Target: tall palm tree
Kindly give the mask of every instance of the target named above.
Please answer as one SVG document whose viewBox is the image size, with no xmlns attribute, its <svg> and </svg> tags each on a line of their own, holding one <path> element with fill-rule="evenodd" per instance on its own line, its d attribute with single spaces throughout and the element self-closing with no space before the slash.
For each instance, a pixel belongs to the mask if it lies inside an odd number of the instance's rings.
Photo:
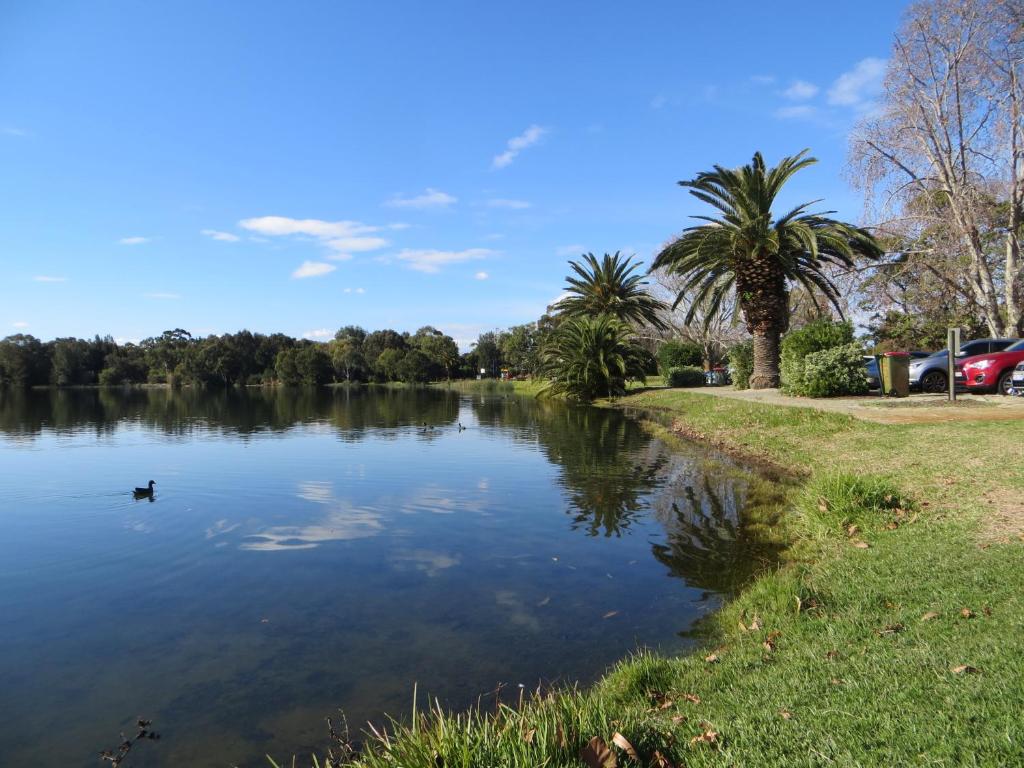
<svg viewBox="0 0 1024 768">
<path fill-rule="evenodd" d="M 578 277 L 567 276 L 567 296 L 555 304 L 554 309 L 569 316 L 608 314 L 628 323 L 639 325 L 645 324 L 660 329 L 667 327 L 660 315 L 669 308 L 666 304 L 652 297 L 645 289 L 646 284 L 642 274 L 632 274 L 642 265 L 622 256 L 617 251 L 613 256 L 606 253 L 600 262 L 592 253 L 583 254 L 582 263 L 574 261 L 568 262 Z"/>
<path fill-rule="evenodd" d="M 799 170 L 818 162 L 804 150 L 795 156 L 784 158 L 775 168 L 766 168 L 762 154 L 756 152 L 751 163 L 733 170 L 717 166 L 689 181 L 679 181 L 693 196 L 717 209 L 721 215 L 692 217 L 707 222 L 687 229 L 658 255 L 651 269 L 663 269 L 686 278 L 676 298 L 676 306 L 686 297 L 692 306 L 685 322 L 692 322 L 694 308 L 705 304 L 714 310 L 734 290 L 748 329 L 753 336 L 754 364 L 751 388 L 779 387 L 780 336 L 788 329 L 790 285 L 801 284 L 813 298 L 820 293 L 839 310 L 839 290 L 824 270 L 831 265 L 850 267 L 858 257 L 878 258 L 882 249 L 865 229 L 827 217 L 834 212 L 808 213 L 808 207 L 818 201 L 801 204 L 776 219 L 771 209 L 782 186 Z"/>
</svg>

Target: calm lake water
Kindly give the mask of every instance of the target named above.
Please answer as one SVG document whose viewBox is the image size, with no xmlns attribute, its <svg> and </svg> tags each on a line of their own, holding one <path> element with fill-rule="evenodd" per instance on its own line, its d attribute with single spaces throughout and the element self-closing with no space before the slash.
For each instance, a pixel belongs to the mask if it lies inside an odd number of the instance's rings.
<svg viewBox="0 0 1024 768">
<path fill-rule="evenodd" d="M 673 453 L 621 413 L 504 395 L 366 388 L 360 389 L 231 392 L 77 391 L 0 395 L 0 764 L 96 766 L 99 750 L 113 747 L 138 714 L 153 719 L 163 739 L 140 746 L 134 765 L 265 766 L 264 752 L 286 757 L 324 744 L 324 716 L 343 709 L 355 734 L 368 718 L 410 710 L 413 686 L 459 708 L 502 686 L 503 699 L 543 682 L 590 681 L 630 650 L 644 646 L 672 652 L 686 648 L 688 631 L 766 556 L 740 524 L 745 505 L 770 503 L 762 481 L 698 448 Z M 156 480 L 156 500 L 133 501 L 130 489 Z"/>
</svg>

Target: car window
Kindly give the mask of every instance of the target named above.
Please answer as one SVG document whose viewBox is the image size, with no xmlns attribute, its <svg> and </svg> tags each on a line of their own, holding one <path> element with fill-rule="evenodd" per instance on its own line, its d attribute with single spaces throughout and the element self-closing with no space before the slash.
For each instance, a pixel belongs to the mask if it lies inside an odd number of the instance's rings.
<svg viewBox="0 0 1024 768">
<path fill-rule="evenodd" d="M 1024 340 L 1020 340 L 1005 348 L 1005 351 L 1017 352 L 1018 351 L 1024 351 Z"/>
<path fill-rule="evenodd" d="M 988 352 L 988 341 L 973 341 L 961 346 L 960 356 L 970 356 L 978 354 L 982 354 Z"/>
</svg>

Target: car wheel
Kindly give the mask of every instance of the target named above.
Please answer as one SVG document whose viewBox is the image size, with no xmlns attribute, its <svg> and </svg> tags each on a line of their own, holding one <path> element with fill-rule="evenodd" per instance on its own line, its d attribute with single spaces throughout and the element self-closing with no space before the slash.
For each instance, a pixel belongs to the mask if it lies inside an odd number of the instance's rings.
<svg viewBox="0 0 1024 768">
<path fill-rule="evenodd" d="M 947 391 L 947 376 L 940 371 L 934 370 L 926 373 L 921 379 L 921 387 L 923 392 L 928 393 L 941 393 Z"/>
<path fill-rule="evenodd" d="M 999 377 L 996 393 L 1003 395 L 1008 395 L 1012 386 L 1012 371 L 1006 371 Z"/>
</svg>

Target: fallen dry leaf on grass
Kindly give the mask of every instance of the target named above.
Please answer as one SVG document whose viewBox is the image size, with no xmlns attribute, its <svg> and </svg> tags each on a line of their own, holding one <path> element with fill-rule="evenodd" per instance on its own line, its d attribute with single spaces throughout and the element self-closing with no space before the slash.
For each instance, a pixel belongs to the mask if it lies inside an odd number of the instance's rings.
<svg viewBox="0 0 1024 768">
<path fill-rule="evenodd" d="M 530 728 L 523 736 L 523 740 L 528 744 L 532 744 L 536 733 L 536 729 Z"/>
<path fill-rule="evenodd" d="M 639 756 L 632 744 L 620 733 L 616 732 L 613 736 L 613 743 L 627 754 L 631 759 L 639 761 Z"/>
<path fill-rule="evenodd" d="M 687 701 L 694 704 L 700 704 L 701 700 L 698 695 L 689 693 L 683 694 L 683 698 Z"/>
<path fill-rule="evenodd" d="M 829 682 L 833 685 L 844 685 L 845 681 L 841 679 L 837 678 L 832 678 Z"/>
<path fill-rule="evenodd" d="M 763 643 L 764 648 L 769 651 L 774 651 L 776 648 L 776 641 L 781 635 L 781 631 L 775 630 L 768 635 Z"/>
<path fill-rule="evenodd" d="M 685 715 L 676 715 L 671 718 L 673 724 L 678 724 L 683 721 L 687 719 Z"/>
<path fill-rule="evenodd" d="M 880 636 L 884 636 L 897 634 L 903 631 L 906 628 L 900 623 L 894 623 L 887 626 L 880 630 L 876 630 L 876 634 Z"/>
<path fill-rule="evenodd" d="M 783 719 L 788 720 L 792 718 L 792 714 L 789 710 L 782 709 L 778 712 Z"/>
<path fill-rule="evenodd" d="M 705 662 L 710 663 L 718 663 L 719 659 L 718 655 L 714 653 L 708 655 L 704 658 Z"/>
<path fill-rule="evenodd" d="M 655 751 L 652 756 L 652 765 L 656 768 L 675 768 L 673 764 L 661 753 L 659 751 Z"/>
<path fill-rule="evenodd" d="M 757 615 L 755 614 L 751 623 L 749 627 L 750 631 L 755 631 L 760 630 L 762 626 L 761 621 Z"/>
<path fill-rule="evenodd" d="M 847 529 L 847 535 L 850 537 L 854 536 L 859 530 L 859 527 L 856 525 L 850 525 Z"/>
<path fill-rule="evenodd" d="M 951 671 L 955 674 L 976 674 L 981 672 L 978 668 L 968 665 L 958 665 L 960 666 L 953 667 Z"/>
<path fill-rule="evenodd" d="M 933 611 L 929 611 L 922 615 L 920 621 L 930 621 L 935 619 L 939 617 L 940 613 Z"/>
<path fill-rule="evenodd" d="M 861 540 L 856 540 L 851 542 L 852 546 L 856 548 L 862 549 L 866 549 L 871 546 L 866 542 Z"/>
<path fill-rule="evenodd" d="M 965 607 L 961 609 L 960 613 L 963 618 L 970 619 L 975 618 L 976 614 L 970 608 Z"/>
<path fill-rule="evenodd" d="M 702 733 L 690 739 L 690 746 L 695 746 L 701 744 L 713 744 L 717 742 L 718 737 L 718 733 L 711 729 L 707 729 Z"/>
<path fill-rule="evenodd" d="M 604 741 L 599 737 L 593 737 L 581 751 L 580 756 L 583 762 L 590 768 L 617 768 L 617 761 L 615 755 Z"/>
<path fill-rule="evenodd" d="M 839 651 L 834 649 L 829 651 L 825 654 L 825 658 L 829 660 L 833 660 L 839 657 Z"/>
</svg>

